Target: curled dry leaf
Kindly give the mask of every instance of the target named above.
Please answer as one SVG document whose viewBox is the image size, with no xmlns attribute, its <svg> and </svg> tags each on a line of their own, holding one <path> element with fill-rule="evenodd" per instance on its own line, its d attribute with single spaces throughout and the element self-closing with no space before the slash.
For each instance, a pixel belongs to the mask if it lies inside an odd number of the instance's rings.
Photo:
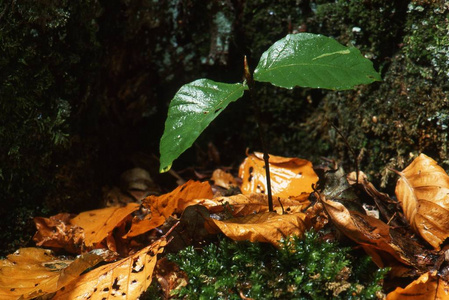
<svg viewBox="0 0 449 300">
<path fill-rule="evenodd" d="M 151 283 L 152 279 L 153 271 L 157 261 L 157 254 L 162 252 L 166 243 L 166 239 L 161 239 L 137 252 L 133 255 L 123 259 L 114 263 L 108 264 L 90 271 L 82 276 L 78 277 L 78 279 L 57 292 L 52 300 L 60 300 L 64 299 L 73 300 L 96 299 L 137 299 L 148 287 Z"/>
<path fill-rule="evenodd" d="M 449 283 L 441 279 L 438 275 L 434 275 L 429 272 L 427 272 L 414 281 L 404 288 L 399 287 L 395 290 L 387 295 L 386 300 L 420 300 L 449 299 Z"/>
<path fill-rule="evenodd" d="M 305 214 L 301 213 L 286 214 L 282 215 L 272 212 L 267 212 L 265 213 L 252 214 L 248 216 L 221 221 L 213 219 L 208 219 L 206 228 L 212 233 L 222 232 L 228 237 L 234 240 L 239 241 L 248 240 L 252 242 L 269 242 L 278 247 L 280 240 L 292 235 L 301 236 L 311 227 Z"/>
<path fill-rule="evenodd" d="M 70 220 L 74 216 L 67 213 L 61 213 L 49 218 L 38 217 L 34 218 L 35 226 L 36 224 L 37 231 L 33 238 L 37 246 L 42 246 L 54 248 L 60 248 L 64 249 L 70 253 L 79 254 L 84 252 L 84 230 L 78 226 L 70 224 Z"/>
<path fill-rule="evenodd" d="M 395 260 L 402 263 L 410 264 L 408 257 L 403 252 L 392 240 L 390 236 L 390 227 L 378 219 L 365 215 L 355 211 L 350 211 L 341 203 L 325 199 L 324 196 L 321 196 L 321 201 L 330 218 L 338 229 L 348 237 L 363 247 L 368 254 L 372 257 L 374 262 L 380 267 L 391 266 L 391 262 Z"/>
<path fill-rule="evenodd" d="M 0 261 L 0 299 L 29 299 L 58 291 L 76 280 L 82 272 L 89 268 L 94 266 L 102 260 L 101 256 L 89 253 L 82 255 L 74 261 L 62 258 L 55 257 L 50 250 L 35 248 L 22 248 L 7 257 L 7 259 Z"/>
<path fill-rule="evenodd" d="M 414 231 L 419 234 L 438 251 L 440 249 L 440 245 L 445 239 L 449 237 L 449 177 L 446 173 L 434 160 L 423 154 L 421 154 L 405 169 L 398 174 L 402 177 L 397 182 L 395 193 L 403 209 L 405 216 L 411 225 Z"/>
<path fill-rule="evenodd" d="M 303 159 L 282 157 L 271 155 L 269 159 L 272 191 L 273 196 L 284 198 L 294 197 L 299 199 L 303 198 L 307 198 L 309 194 L 313 191 L 312 186 L 318 181 L 318 177 L 314 171 L 311 162 Z M 247 157 L 241 165 L 239 169 L 239 177 L 243 180 L 241 188 L 243 194 L 260 193 L 266 193 L 266 177 L 262 153 L 255 152 Z"/>
<path fill-rule="evenodd" d="M 137 236 L 155 228 L 163 224 L 168 217 L 175 213 L 180 213 L 188 206 L 197 204 L 196 199 L 204 198 L 208 199 L 213 197 L 213 192 L 208 182 L 200 182 L 191 180 L 186 183 L 178 187 L 171 192 L 160 196 L 150 196 L 144 199 L 142 204 L 152 212 L 145 216 L 142 220 L 134 219 L 131 228 L 125 237 L 127 238 Z"/>
<path fill-rule="evenodd" d="M 110 233 L 135 211 L 139 209 L 140 205 L 136 203 L 129 203 L 123 207 L 111 207 L 89 211 L 83 212 L 74 218 L 70 220 L 71 224 L 83 228 L 84 232 L 84 242 L 87 247 L 91 247 L 107 238 Z"/>
</svg>

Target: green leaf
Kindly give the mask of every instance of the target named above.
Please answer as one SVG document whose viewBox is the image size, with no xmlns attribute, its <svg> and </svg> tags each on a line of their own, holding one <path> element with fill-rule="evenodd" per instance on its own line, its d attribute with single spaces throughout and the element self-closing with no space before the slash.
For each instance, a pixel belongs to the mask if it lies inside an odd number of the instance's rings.
<svg viewBox="0 0 449 300">
<path fill-rule="evenodd" d="M 379 73 L 375 71 L 371 61 L 363 57 L 358 49 L 353 47 L 348 48 L 340 44 L 333 39 L 320 35 L 305 33 L 291 34 L 273 44 L 262 56 L 257 67 L 254 72 L 254 79 L 263 82 L 269 82 L 276 86 L 287 88 L 292 88 L 296 86 L 340 90 L 351 89 L 357 85 L 370 83 L 381 80 Z"/>
<path fill-rule="evenodd" d="M 170 104 L 164 132 L 160 144 L 160 172 L 166 172 L 171 168 L 172 162 L 180 156 L 185 150 L 189 148 L 204 130 L 221 112 L 230 103 L 239 99 L 248 87 L 242 83 L 228 84 L 205 79 L 200 79 L 184 85 L 183 85 L 175 95 Z"/>
</svg>

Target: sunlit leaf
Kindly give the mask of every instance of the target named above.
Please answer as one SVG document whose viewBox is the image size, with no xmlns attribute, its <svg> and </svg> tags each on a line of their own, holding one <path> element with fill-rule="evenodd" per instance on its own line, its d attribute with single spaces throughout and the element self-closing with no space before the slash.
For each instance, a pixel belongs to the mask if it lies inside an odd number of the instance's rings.
<svg viewBox="0 0 449 300">
<path fill-rule="evenodd" d="M 89 253 L 82 255 L 74 261 L 63 258 L 55 257 L 50 250 L 35 248 L 23 248 L 8 256 L 7 259 L 0 261 L 0 299 L 28 299 L 55 292 L 60 289 L 65 287 L 77 279 L 82 272 L 89 268 L 94 266 L 102 260 L 101 256 Z"/>
<path fill-rule="evenodd" d="M 81 276 L 75 281 L 68 285 L 62 290 L 58 291 L 53 299 L 56 300 L 66 299 L 71 300 L 97 299 L 137 299 L 147 289 L 151 282 L 154 268 L 157 261 L 157 254 L 162 252 L 166 242 L 164 238 L 155 242 L 139 251 L 133 255 L 116 262 L 105 265 L 92 270 Z"/>
<path fill-rule="evenodd" d="M 171 216 L 174 213 L 180 213 L 188 206 L 198 204 L 193 200 L 205 198 L 206 199 L 214 197 L 209 182 L 200 182 L 191 180 L 186 183 L 178 187 L 171 192 L 160 196 L 151 195 L 143 200 L 142 205 L 150 210 L 152 212 L 140 220 L 134 219 L 131 228 L 125 237 L 129 238 L 135 236 L 142 234 L 163 224 L 167 218 Z"/>
<path fill-rule="evenodd" d="M 224 109 L 232 102 L 240 98 L 243 94 L 247 86 L 239 83 L 231 84 L 216 82 L 206 79 L 200 79 L 193 82 L 183 85 L 175 95 L 170 104 L 164 132 L 160 144 L 160 172 L 166 172 L 171 168 L 172 162 L 182 154 L 186 150 L 191 147 L 193 143 L 199 136 L 220 113 Z"/>
<path fill-rule="evenodd" d="M 392 292 L 387 295 L 386 300 L 422 300 L 449 299 L 449 283 L 443 280 L 437 275 L 433 275 L 429 272 L 427 272 L 414 281 L 404 288 L 398 287 Z"/>
<path fill-rule="evenodd" d="M 363 57 L 358 49 L 353 47 L 346 47 L 340 44 L 334 39 L 320 35 L 308 33 L 300 33 L 296 34 L 290 34 L 273 44 L 262 56 L 254 72 L 254 79 L 258 81 L 269 82 L 277 86 L 287 88 L 292 88 L 296 86 L 339 90 L 350 89 L 357 85 L 370 83 L 381 80 L 380 75 L 374 69 L 371 61 Z"/>
<path fill-rule="evenodd" d="M 221 221 L 213 219 L 209 219 L 207 223 L 209 229 L 212 233 L 221 232 L 231 239 L 238 241 L 248 240 L 252 242 L 268 242 L 278 246 L 280 240 L 292 235 L 302 236 L 310 226 L 309 222 L 305 214 L 300 213 L 286 214 L 282 215 L 274 212 L 267 212 L 265 213 L 261 213 L 249 215 L 248 216 Z"/>
<path fill-rule="evenodd" d="M 111 232 L 135 211 L 139 209 L 139 204 L 135 203 L 130 203 L 123 207 L 111 207 L 89 211 L 83 212 L 71 220 L 71 224 L 81 227 L 84 231 L 85 240 L 84 241 L 86 246 L 90 247 L 106 238 Z"/>
<path fill-rule="evenodd" d="M 405 169 L 399 173 L 401 177 L 397 183 L 395 193 L 403 209 L 405 216 L 411 225 L 414 231 L 418 233 L 437 250 L 440 250 L 440 245 L 445 239 L 449 237 L 449 177 L 445 171 L 432 159 L 422 153 Z"/>
<path fill-rule="evenodd" d="M 305 199 L 313 191 L 312 186 L 318 181 L 318 177 L 314 171 L 311 162 L 303 159 L 282 157 L 278 156 L 270 155 L 269 161 L 270 165 L 270 172 L 272 192 L 273 196 L 284 198 L 289 198 Z M 266 194 L 267 190 L 266 177 L 263 157 L 262 153 L 255 152 L 247 157 L 241 165 L 239 169 L 239 176 L 243 180 L 241 188 L 243 194 L 258 193 Z"/>
<path fill-rule="evenodd" d="M 268 203 L 268 199 L 267 195 L 257 193 L 253 193 L 248 195 L 239 194 L 227 197 L 216 197 L 212 199 L 198 199 L 194 201 L 199 204 L 205 206 L 209 211 L 214 213 L 221 212 L 225 210 L 231 212 L 233 216 L 244 216 L 255 213 L 266 212 L 269 210 Z M 274 201 L 273 206 L 275 211 L 279 213 L 283 212 L 282 208 L 289 213 L 294 212 L 300 212 L 310 205 L 310 201 L 306 199 L 300 200 L 284 198 L 274 197 Z"/>
</svg>

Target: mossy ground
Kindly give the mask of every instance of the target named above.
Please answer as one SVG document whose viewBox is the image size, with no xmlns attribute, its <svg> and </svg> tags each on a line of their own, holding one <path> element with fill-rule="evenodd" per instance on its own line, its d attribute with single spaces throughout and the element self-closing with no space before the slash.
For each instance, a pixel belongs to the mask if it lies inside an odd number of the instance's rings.
<svg viewBox="0 0 449 300">
<path fill-rule="evenodd" d="M 187 275 L 189 281 L 186 287 L 173 291 L 174 299 L 240 299 L 244 297 L 255 299 L 379 299 L 382 294 L 382 279 L 388 270 L 378 270 L 369 257 L 365 257 L 358 259 L 351 256 L 349 248 L 344 248 L 334 243 L 321 240 L 315 232 L 307 232 L 304 238 L 293 237 L 283 243 L 280 250 L 269 244 L 244 242 L 236 242 L 225 239 L 220 240 L 217 244 L 211 244 L 198 250 L 191 247 L 169 256 L 169 260 L 176 262 Z"/>
</svg>

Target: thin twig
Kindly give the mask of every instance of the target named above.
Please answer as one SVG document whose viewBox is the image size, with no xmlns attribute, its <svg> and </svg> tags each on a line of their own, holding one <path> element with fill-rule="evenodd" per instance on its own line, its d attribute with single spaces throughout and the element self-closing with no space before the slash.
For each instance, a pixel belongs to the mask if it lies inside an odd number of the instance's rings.
<svg viewBox="0 0 449 300">
<path fill-rule="evenodd" d="M 359 174 L 358 161 L 358 157 L 346 138 L 342 133 L 335 125 L 332 121 L 331 124 L 331 125 L 343 139 L 344 142 L 353 156 L 356 172 L 356 185 L 360 184 L 359 183 Z"/>
</svg>

